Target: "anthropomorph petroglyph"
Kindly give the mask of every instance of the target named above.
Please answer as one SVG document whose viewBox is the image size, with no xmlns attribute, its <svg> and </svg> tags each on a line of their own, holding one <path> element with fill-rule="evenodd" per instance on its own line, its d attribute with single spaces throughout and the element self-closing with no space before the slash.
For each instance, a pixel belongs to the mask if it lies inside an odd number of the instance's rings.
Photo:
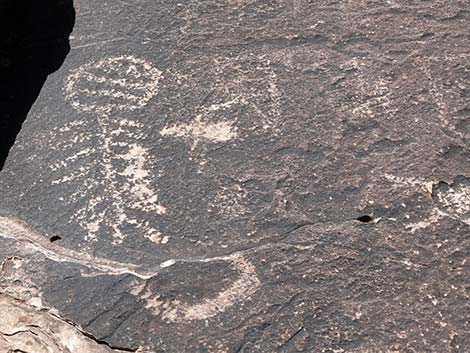
<svg viewBox="0 0 470 353">
<path fill-rule="evenodd" d="M 82 203 L 75 216 L 76 220 L 87 232 L 86 240 L 94 240 L 101 229 L 112 233 L 115 243 L 121 243 L 127 234 L 121 229 L 125 226 L 133 227 L 149 239 L 157 243 L 161 241 L 160 232 L 149 224 L 148 215 L 165 214 L 165 208 L 159 204 L 157 191 L 151 184 L 152 178 L 148 168 L 149 158 L 149 150 L 139 142 L 145 137 L 142 123 L 132 117 L 131 113 L 143 108 L 158 91 L 158 84 L 162 73 L 146 61 L 132 56 L 119 56 L 84 65 L 75 70 L 68 76 L 65 89 L 66 99 L 77 110 L 86 115 L 86 119 L 96 119 L 95 133 L 79 136 L 81 144 L 86 147 L 52 167 L 56 169 L 66 167 L 71 171 L 60 179 L 53 181 L 54 184 L 70 183 L 73 193 L 69 197 L 71 202 Z M 78 123 L 73 121 L 61 129 L 65 131 Z M 61 146 L 58 148 L 72 147 L 73 141 L 67 146 Z"/>
<path fill-rule="evenodd" d="M 145 127 L 134 115 L 157 94 L 162 73 L 145 61 L 131 56 L 120 56 L 86 64 L 71 72 L 66 81 L 65 98 L 84 118 L 75 120 L 57 129 L 60 133 L 71 134 L 71 139 L 54 148 L 72 150 L 72 146 L 77 145 L 82 149 L 52 165 L 54 170 L 67 168 L 67 173 L 52 183 L 58 186 L 64 184 L 71 192 L 66 195 L 68 203 L 74 203 L 78 205 L 74 219 L 87 233 L 85 241 L 95 241 L 103 232 L 112 234 L 114 244 L 123 243 L 132 228 L 153 242 L 164 245 L 168 242 L 154 225 L 166 210 L 159 202 L 158 193 L 153 183 L 158 176 L 158 163 L 150 166 L 151 152 L 142 142 L 148 137 Z M 192 151 L 201 144 L 214 143 L 224 143 L 240 137 L 238 131 L 241 121 L 236 117 L 227 120 L 222 117 L 228 112 L 236 111 L 242 106 L 246 106 L 264 116 L 263 125 L 256 128 L 271 129 L 273 124 L 271 120 L 278 113 L 279 104 L 272 104 L 277 113 L 258 111 L 257 105 L 265 93 L 257 90 L 260 84 L 268 93 L 268 99 L 278 102 L 279 96 L 274 83 L 275 77 L 269 72 L 267 81 L 252 83 L 248 77 L 237 78 L 241 74 L 236 72 L 226 88 L 216 87 L 215 96 L 196 113 L 189 123 L 183 123 L 163 128 L 160 133 L 162 137 L 175 137 L 190 141 Z M 167 322 L 183 322 L 209 319 L 228 309 L 237 303 L 248 299 L 260 286 L 254 266 L 241 256 L 214 258 L 206 261 L 225 261 L 238 275 L 230 285 L 211 298 L 203 299 L 199 303 L 169 302 L 160 297 L 158 288 L 136 294 L 147 303 L 147 307 Z M 161 263 L 161 269 L 174 265 L 171 259 Z M 89 134 L 91 124 L 96 124 L 95 134 Z M 254 88 L 244 92 L 251 84 Z M 255 126 L 251 125 L 248 131 L 253 131 Z M 197 262 L 206 262 L 203 258 Z"/>
</svg>

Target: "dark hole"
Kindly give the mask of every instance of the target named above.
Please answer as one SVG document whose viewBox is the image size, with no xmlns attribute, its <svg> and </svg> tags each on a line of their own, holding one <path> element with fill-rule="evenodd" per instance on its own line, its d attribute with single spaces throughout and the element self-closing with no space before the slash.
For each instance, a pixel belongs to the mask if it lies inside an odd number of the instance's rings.
<svg viewBox="0 0 470 353">
<path fill-rule="evenodd" d="M 3 166 L 9 152 L 31 107 L 37 98 L 48 75 L 56 71 L 62 64 L 70 49 L 68 38 L 73 28 L 75 20 L 75 13 L 72 0 L 0 0 L 0 171 Z"/>
<path fill-rule="evenodd" d="M 63 239 L 59 236 L 53 236 L 49 238 L 50 242 L 54 242 Z"/>
<path fill-rule="evenodd" d="M 358 216 L 357 220 L 364 223 L 368 223 L 372 221 L 374 219 L 370 216 L 368 215 L 364 215 L 359 217 Z"/>
</svg>

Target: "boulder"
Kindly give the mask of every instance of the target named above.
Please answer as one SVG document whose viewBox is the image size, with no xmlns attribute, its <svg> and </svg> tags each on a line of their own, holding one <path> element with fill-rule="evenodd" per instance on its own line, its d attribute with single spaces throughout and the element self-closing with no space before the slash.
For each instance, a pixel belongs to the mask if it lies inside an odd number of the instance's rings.
<svg viewBox="0 0 470 353">
<path fill-rule="evenodd" d="M 70 39 L 70 52 L 58 70 L 49 75 L 26 120 L 0 176 L 0 307 L 13 308 L 0 322 L 0 347 L 36 353 L 49 346 L 57 352 L 127 352 L 192 353 L 279 352 L 466 352 L 470 346 L 469 317 L 470 136 L 468 27 L 469 17 L 466 1 L 201 0 L 165 0 L 111 1 L 74 0 L 76 20 Z"/>
</svg>

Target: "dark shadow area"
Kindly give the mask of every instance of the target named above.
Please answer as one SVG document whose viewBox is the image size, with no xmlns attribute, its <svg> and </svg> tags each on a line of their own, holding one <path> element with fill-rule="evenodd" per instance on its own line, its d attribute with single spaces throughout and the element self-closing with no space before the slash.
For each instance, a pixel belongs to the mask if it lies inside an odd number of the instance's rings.
<svg viewBox="0 0 470 353">
<path fill-rule="evenodd" d="M 357 218 L 356 219 L 361 222 L 366 223 L 372 222 L 373 220 L 374 219 L 370 216 L 368 215 L 364 215 L 362 216 L 361 216 Z"/>
<path fill-rule="evenodd" d="M 50 242 L 55 242 L 62 239 L 61 237 L 56 235 L 57 236 L 53 236 L 49 238 Z"/>
<path fill-rule="evenodd" d="M 0 170 L 2 169 L 10 149 L 14 143 L 17 135 L 31 107 L 37 98 L 48 75 L 57 70 L 62 64 L 70 50 L 69 37 L 75 22 L 75 13 L 72 0 L 0 0 Z"/>
</svg>

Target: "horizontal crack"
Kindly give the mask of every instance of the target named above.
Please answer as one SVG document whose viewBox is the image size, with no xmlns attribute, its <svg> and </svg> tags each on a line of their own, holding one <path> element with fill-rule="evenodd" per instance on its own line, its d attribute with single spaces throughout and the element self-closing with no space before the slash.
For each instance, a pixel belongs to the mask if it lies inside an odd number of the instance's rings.
<svg viewBox="0 0 470 353">
<path fill-rule="evenodd" d="M 0 217 L 0 237 L 11 239 L 21 242 L 35 251 L 40 253 L 50 260 L 57 262 L 66 262 L 73 263 L 87 267 L 103 273 L 114 275 L 130 274 L 137 277 L 145 280 L 152 277 L 154 273 L 148 272 L 141 270 L 135 264 L 122 263 L 114 261 L 92 257 L 91 255 L 65 248 L 50 242 L 48 239 L 40 234 L 25 223 L 13 217 Z"/>
<path fill-rule="evenodd" d="M 241 249 L 219 256 L 209 258 L 197 257 L 169 259 L 163 262 L 156 268 L 149 271 L 142 270 L 136 264 L 122 263 L 105 259 L 93 257 L 88 254 L 79 252 L 59 246 L 55 243 L 50 243 L 47 237 L 42 235 L 27 224 L 14 217 L 0 217 L 0 238 L 11 239 L 20 242 L 49 259 L 56 262 L 65 262 L 80 265 L 96 271 L 102 274 L 117 276 L 120 275 L 131 275 L 143 280 L 147 280 L 155 276 L 164 268 L 169 267 L 177 263 L 205 263 L 223 261 L 231 261 L 234 256 L 243 255 L 258 251 L 279 248 L 295 248 L 301 250 L 308 250 L 313 248 L 307 245 L 291 244 L 282 242 L 286 235 L 299 230 L 305 227 L 314 225 L 317 223 L 310 223 L 301 225 L 290 231 L 282 234 L 280 241 L 273 243 L 258 244 L 254 246 Z"/>
</svg>

